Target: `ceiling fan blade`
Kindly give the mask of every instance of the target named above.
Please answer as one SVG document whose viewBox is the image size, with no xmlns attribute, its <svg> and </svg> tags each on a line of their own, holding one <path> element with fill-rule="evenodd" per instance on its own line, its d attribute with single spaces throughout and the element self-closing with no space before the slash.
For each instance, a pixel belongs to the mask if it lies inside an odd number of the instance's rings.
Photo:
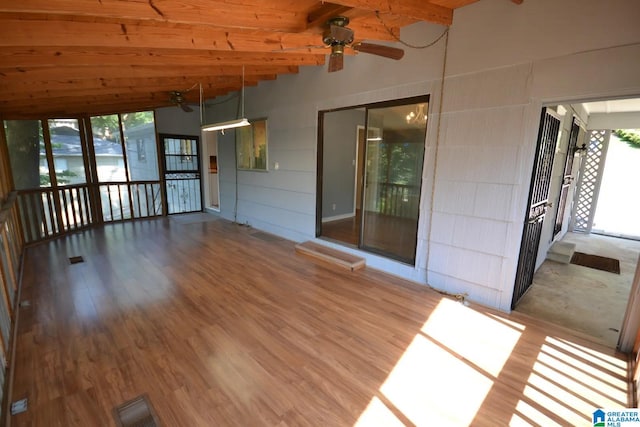
<svg viewBox="0 0 640 427">
<path fill-rule="evenodd" d="M 185 112 L 190 113 L 188 112 L 193 112 L 193 110 L 189 105 L 182 103 L 179 104 L 179 105 L 182 109 Z"/>
<path fill-rule="evenodd" d="M 344 58 L 343 54 L 331 54 L 329 60 L 328 68 L 328 72 L 333 72 L 338 71 L 343 69 L 344 63 Z"/>
<path fill-rule="evenodd" d="M 382 45 L 367 43 L 359 43 L 352 45 L 353 49 L 360 52 L 371 54 L 397 60 L 401 59 L 404 55 L 404 50 L 397 48 Z"/>
</svg>

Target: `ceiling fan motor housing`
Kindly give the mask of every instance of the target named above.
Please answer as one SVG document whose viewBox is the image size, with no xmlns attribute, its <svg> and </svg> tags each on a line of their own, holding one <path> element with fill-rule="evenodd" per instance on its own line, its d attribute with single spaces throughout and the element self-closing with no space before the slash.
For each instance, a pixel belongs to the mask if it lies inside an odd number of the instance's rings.
<svg viewBox="0 0 640 427">
<path fill-rule="evenodd" d="M 328 46 L 340 45 L 344 46 L 352 43 L 354 39 L 354 31 L 345 26 L 349 24 L 349 19 L 345 17 L 336 17 L 329 20 L 325 29 L 323 32 L 323 43 Z"/>
</svg>

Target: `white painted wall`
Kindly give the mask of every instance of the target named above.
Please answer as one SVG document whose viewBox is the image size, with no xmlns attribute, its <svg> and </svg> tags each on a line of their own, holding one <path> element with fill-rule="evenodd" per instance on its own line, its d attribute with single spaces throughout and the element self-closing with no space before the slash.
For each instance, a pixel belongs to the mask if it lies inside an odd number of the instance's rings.
<svg viewBox="0 0 640 427">
<path fill-rule="evenodd" d="M 358 109 L 329 112 L 324 115 L 323 148 L 324 163 L 323 167 L 322 216 L 323 221 L 346 217 L 355 215 L 355 181 L 357 152 L 356 154 L 358 126 L 365 126 L 365 111 Z"/>
<path fill-rule="evenodd" d="M 188 113 L 176 106 L 157 109 L 155 113 L 156 128 L 158 133 L 175 134 L 179 135 L 196 136 L 200 137 L 200 118 L 199 107 L 195 106 L 192 106 L 193 112 Z"/>
<path fill-rule="evenodd" d="M 640 15 L 640 2 L 619 0 L 549 0 L 525 1 L 521 6 L 504 0 L 483 0 L 456 11 L 450 34 L 442 120 L 438 121 L 444 40 L 426 51 L 408 49 L 404 60 L 396 62 L 362 54 L 346 58 L 344 71 L 328 74 L 323 67 L 301 69 L 298 75 L 285 76 L 246 90 L 247 117 L 269 117 L 269 173 L 238 171 L 238 221 L 299 241 L 315 237 L 317 111 L 425 94 L 431 94 L 416 267 L 365 254 L 369 265 L 453 292 L 466 292 L 471 300 L 509 311 L 542 104 L 640 94 L 640 27 L 635 23 Z M 233 218 L 235 170 L 225 167 L 221 171 L 222 216 Z M 421 22 L 403 30 L 402 37 L 413 43 L 424 43 L 436 39 L 443 27 Z M 235 118 L 236 106 L 231 102 L 207 108 L 208 121 Z M 233 166 L 233 137 L 231 131 L 220 139 L 221 164 Z M 277 171 L 271 166 L 277 161 L 281 167 Z"/>
</svg>

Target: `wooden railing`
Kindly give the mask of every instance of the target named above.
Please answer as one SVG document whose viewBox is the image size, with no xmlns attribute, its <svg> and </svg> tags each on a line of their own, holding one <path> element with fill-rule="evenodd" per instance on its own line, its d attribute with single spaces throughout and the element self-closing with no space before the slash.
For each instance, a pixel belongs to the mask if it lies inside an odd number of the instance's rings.
<svg viewBox="0 0 640 427">
<path fill-rule="evenodd" d="M 158 216 L 162 215 L 161 190 L 159 181 L 137 181 L 135 182 L 120 182 L 102 183 L 94 185 L 82 184 L 63 186 L 56 188 L 46 187 L 20 191 L 18 197 L 19 214 L 26 243 L 33 243 L 87 228 L 95 224 Z"/>
<path fill-rule="evenodd" d="M 0 300 L 0 354 L 1 358 L 0 373 L 0 393 L 4 392 L 6 379 L 8 362 L 11 356 L 10 351 L 15 318 L 14 314 L 18 291 L 20 266 L 22 261 L 24 242 L 20 226 L 17 205 L 17 193 L 11 193 L 5 202 L 0 204 L 0 291 L 1 295 Z M 0 402 L 3 398 L 0 394 Z"/>
<path fill-rule="evenodd" d="M 101 200 L 103 222 L 108 222 L 132 219 L 153 217 L 162 215 L 161 190 L 159 181 L 136 181 L 134 182 L 115 182 L 99 184 L 99 192 Z"/>
<path fill-rule="evenodd" d="M 378 213 L 391 216 L 413 218 L 417 218 L 420 196 L 420 186 L 386 183 L 378 183 L 379 198 Z"/>
<path fill-rule="evenodd" d="M 30 190 L 20 190 L 18 200 L 19 210 L 26 243 L 36 242 L 64 234 L 68 232 L 86 228 L 94 222 L 89 199 L 89 190 L 87 185 L 81 184 L 62 187 L 56 189 L 47 187 Z"/>
</svg>

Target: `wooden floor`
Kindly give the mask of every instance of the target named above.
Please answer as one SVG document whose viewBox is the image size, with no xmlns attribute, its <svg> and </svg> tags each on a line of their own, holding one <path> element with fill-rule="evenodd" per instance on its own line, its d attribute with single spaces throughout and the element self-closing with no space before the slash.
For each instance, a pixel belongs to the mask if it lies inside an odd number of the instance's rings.
<svg viewBox="0 0 640 427">
<path fill-rule="evenodd" d="M 383 215 L 368 211 L 365 216 L 367 227 L 363 241 L 363 246 L 402 260 L 406 262 L 413 263 L 415 256 L 417 237 L 417 219 Z M 356 215 L 348 218 L 326 222 L 322 223 L 321 236 L 355 246 L 359 245 L 360 239 L 361 216 L 358 209 Z"/>
<path fill-rule="evenodd" d="M 304 426 L 399 425 L 496 426 L 512 424 L 563 425 L 589 425 L 593 409 L 627 407 L 627 358 L 522 315 L 507 316 L 479 307 L 466 307 L 426 289 L 368 269 L 350 272 L 295 254 L 293 242 L 256 238 L 253 230 L 220 220 L 185 223 L 164 219 L 110 225 L 31 248 L 26 253 L 22 299 L 32 303 L 20 311 L 13 400 L 28 397 L 28 412 L 11 417 L 12 426 L 113 426 L 112 407 L 146 392 L 164 426 Z M 82 255 L 86 262 L 71 265 L 67 258 Z"/>
</svg>

